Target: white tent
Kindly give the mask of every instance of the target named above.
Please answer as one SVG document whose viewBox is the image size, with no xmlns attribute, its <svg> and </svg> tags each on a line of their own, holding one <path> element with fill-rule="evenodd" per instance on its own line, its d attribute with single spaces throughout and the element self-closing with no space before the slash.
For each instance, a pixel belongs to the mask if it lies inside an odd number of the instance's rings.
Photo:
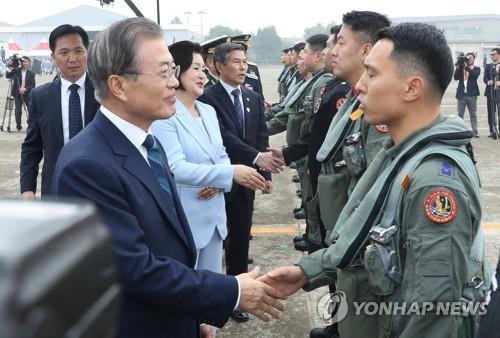
<svg viewBox="0 0 500 338">
<path fill-rule="evenodd" d="M 33 49 L 26 53 L 27 55 L 32 56 L 39 56 L 48 57 L 51 55 L 51 51 L 49 45 L 49 43 L 43 37 L 42 39 Z"/>
<path fill-rule="evenodd" d="M 25 50 L 20 46 L 11 38 L 8 41 L 8 42 L 5 49 L 6 51 L 6 56 L 7 58 L 13 55 L 14 54 L 23 55 L 25 52 Z"/>
</svg>

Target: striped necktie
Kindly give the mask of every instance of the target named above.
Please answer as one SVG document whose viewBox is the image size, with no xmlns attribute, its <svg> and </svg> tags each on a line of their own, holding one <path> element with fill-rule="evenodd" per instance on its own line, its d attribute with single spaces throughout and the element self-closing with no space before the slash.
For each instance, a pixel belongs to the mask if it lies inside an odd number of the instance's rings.
<svg viewBox="0 0 500 338">
<path fill-rule="evenodd" d="M 174 203 L 173 205 L 172 190 L 170 184 L 167 178 L 168 172 L 166 168 L 166 164 L 163 159 L 159 148 L 159 144 L 156 140 L 152 134 L 148 134 L 143 144 L 143 145 L 147 150 L 147 155 L 148 161 L 155 176 L 162 190 L 166 194 L 168 203 L 172 203 L 175 211 Z"/>
<path fill-rule="evenodd" d="M 244 113 L 242 105 L 239 98 L 241 94 L 240 89 L 236 88 L 238 89 L 235 89 L 231 92 L 233 96 L 234 100 L 234 107 L 236 112 L 239 130 L 240 133 L 243 138 L 245 137 Z"/>
</svg>

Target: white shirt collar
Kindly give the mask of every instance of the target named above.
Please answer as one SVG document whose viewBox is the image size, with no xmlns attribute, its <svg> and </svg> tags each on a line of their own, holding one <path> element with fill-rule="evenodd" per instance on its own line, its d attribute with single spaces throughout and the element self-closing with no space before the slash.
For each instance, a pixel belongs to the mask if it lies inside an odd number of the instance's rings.
<svg viewBox="0 0 500 338">
<path fill-rule="evenodd" d="M 102 105 L 100 107 L 101 112 L 116 126 L 139 151 L 147 161 L 147 152 L 143 144 L 147 136 L 147 135 L 151 134 L 151 129 L 148 129 L 148 132 L 146 132 L 140 128 L 133 124 L 125 120 L 118 116 Z"/>
<path fill-rule="evenodd" d="M 61 81 L 61 86 L 64 91 L 70 90 L 69 89 L 69 88 L 73 83 L 65 79 L 62 76 L 60 77 Z M 74 83 L 78 85 L 79 85 L 80 88 L 84 88 L 85 84 L 86 77 L 86 73 L 85 73 L 75 82 Z"/>
<path fill-rule="evenodd" d="M 224 89 L 226 90 L 230 97 L 232 97 L 232 91 L 235 89 L 240 89 L 240 93 L 241 91 L 240 86 L 234 87 L 226 83 L 220 78 L 219 79 L 219 80 Z"/>
</svg>

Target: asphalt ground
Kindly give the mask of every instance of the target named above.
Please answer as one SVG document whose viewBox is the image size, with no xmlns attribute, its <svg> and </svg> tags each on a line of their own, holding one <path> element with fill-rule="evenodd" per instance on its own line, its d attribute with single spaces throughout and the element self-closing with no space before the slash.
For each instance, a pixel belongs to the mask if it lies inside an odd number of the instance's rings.
<svg viewBox="0 0 500 338">
<path fill-rule="evenodd" d="M 271 195 L 257 194 L 252 231 L 255 238 L 251 241 L 250 254 L 263 273 L 275 267 L 296 263 L 303 254 L 294 250 L 291 238 L 296 234 L 303 233 L 304 223 L 293 220 L 292 209 L 301 203 L 294 193 L 298 186 L 290 181 L 294 170 L 285 169 L 283 173 L 273 176 L 274 190 Z M 485 96 L 480 96 L 478 103 L 478 121 L 480 138 L 472 140 L 482 183 L 483 213 L 483 224 L 486 233 L 487 257 L 492 267 L 497 265 L 500 243 L 500 140 L 495 141 L 488 137 L 488 129 Z M 284 302 L 286 309 L 281 320 L 264 323 L 253 317 L 248 323 L 239 324 L 230 320 L 217 336 L 226 338 L 233 337 L 245 338 L 256 337 L 263 338 L 286 337 L 307 337 L 311 327 L 324 326 L 318 310 L 319 299 L 329 291 L 324 287 L 309 293 L 300 291 Z M 23 122 L 23 132 L 0 132 L 0 197 L 15 198 L 19 197 L 19 172 L 20 148 L 25 135 L 26 122 Z M 281 69 L 279 66 L 260 66 L 266 100 L 270 102 L 277 102 L 276 79 Z M 454 97 L 456 82 L 452 82 L 443 100 L 442 109 L 443 114 L 456 114 L 456 101 Z M 0 78 L 0 123 L 3 119 L 8 82 L 5 78 Z M 285 133 L 270 137 L 270 145 L 279 147 L 285 143 Z M 36 76 L 37 85 L 52 80 L 51 76 Z M 11 129 L 15 130 L 14 116 L 12 115 Z M 7 125 L 8 112 L 3 126 L 5 131 Z M 482 93 L 484 89 L 481 82 L 480 87 Z"/>
</svg>

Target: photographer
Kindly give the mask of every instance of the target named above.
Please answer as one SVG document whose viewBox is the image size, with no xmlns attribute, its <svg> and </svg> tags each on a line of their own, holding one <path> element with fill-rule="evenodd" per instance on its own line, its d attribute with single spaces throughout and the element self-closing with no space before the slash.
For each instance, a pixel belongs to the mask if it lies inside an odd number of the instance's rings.
<svg viewBox="0 0 500 338">
<path fill-rule="evenodd" d="M 459 81 L 456 93 L 458 114 L 460 118 L 464 118 L 465 109 L 467 105 L 471 122 L 471 125 L 474 137 L 478 138 L 477 119 L 477 98 L 480 94 L 477 80 L 481 71 L 479 67 L 474 66 L 475 60 L 475 54 L 471 52 L 464 55 L 463 53 L 459 55 L 455 66 L 454 79 Z"/>
<path fill-rule="evenodd" d="M 29 95 L 31 91 L 35 86 L 35 74 L 29 69 L 30 65 L 30 59 L 26 55 L 19 59 L 15 54 L 8 64 L 13 68 L 7 75 L 8 78 L 12 79 L 12 87 L 11 94 L 15 100 L 15 111 L 16 127 L 18 131 L 22 130 L 21 120 L 22 116 L 22 107 L 25 103 L 27 108 L 29 105 Z"/>
</svg>

